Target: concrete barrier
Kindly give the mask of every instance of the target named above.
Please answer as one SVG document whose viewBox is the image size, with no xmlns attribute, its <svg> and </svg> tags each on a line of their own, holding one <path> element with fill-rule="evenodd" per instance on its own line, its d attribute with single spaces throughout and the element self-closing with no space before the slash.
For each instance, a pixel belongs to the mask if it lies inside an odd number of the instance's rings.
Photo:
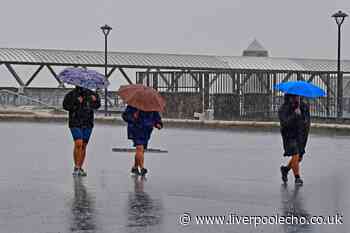
<svg viewBox="0 0 350 233">
<path fill-rule="evenodd" d="M 274 130 L 278 130 L 280 126 L 279 122 L 270 122 L 248 121 L 230 121 L 208 120 L 173 119 L 163 119 L 165 127 L 178 128 L 196 128 L 219 129 L 247 129 L 263 131 Z M 0 111 L 0 122 L 17 122 L 15 121 L 24 122 L 68 122 L 68 114 L 54 114 L 48 111 L 37 111 L 33 112 L 27 111 L 12 111 L 8 110 L 6 111 Z M 350 124 L 312 123 L 311 126 L 312 130 L 331 131 L 350 133 Z M 99 115 L 95 117 L 95 122 L 98 124 L 126 125 L 126 123 L 122 120 L 120 116 L 103 116 Z"/>
</svg>

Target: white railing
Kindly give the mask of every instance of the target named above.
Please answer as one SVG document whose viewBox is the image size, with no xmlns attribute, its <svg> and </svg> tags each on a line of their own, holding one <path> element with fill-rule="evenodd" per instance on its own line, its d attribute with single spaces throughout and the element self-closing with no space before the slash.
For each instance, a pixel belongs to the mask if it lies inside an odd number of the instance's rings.
<svg viewBox="0 0 350 233">
<path fill-rule="evenodd" d="M 62 108 L 48 104 L 44 102 L 31 97 L 26 96 L 20 93 L 8 90 L 2 89 L 4 90 L 0 90 L 0 105 L 5 108 L 8 106 L 16 106 L 14 107 L 23 106 L 32 106 L 39 107 L 47 109 L 52 109 L 60 111 L 62 111 Z"/>
</svg>

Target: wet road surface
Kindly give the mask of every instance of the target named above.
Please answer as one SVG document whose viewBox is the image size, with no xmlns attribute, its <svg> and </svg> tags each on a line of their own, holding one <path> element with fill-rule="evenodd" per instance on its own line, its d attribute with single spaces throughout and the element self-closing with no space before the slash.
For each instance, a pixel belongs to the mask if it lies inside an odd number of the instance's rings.
<svg viewBox="0 0 350 233">
<path fill-rule="evenodd" d="M 150 232 L 160 233 L 193 232 L 269 232 L 303 232 L 326 233 L 331 232 L 344 233 L 350 231 L 350 184 L 349 180 L 350 162 L 350 136 L 311 135 L 308 150 L 302 165 L 302 175 L 305 183 L 303 187 L 294 187 L 292 174 L 288 186 L 281 185 L 279 167 L 283 162 L 280 135 L 276 132 L 220 131 L 210 130 L 168 129 L 154 132 L 150 147 L 170 150 L 168 154 L 146 154 L 145 165 L 150 171 L 146 179 L 130 177 L 129 171 L 134 158 L 128 154 L 111 152 L 112 147 L 131 147 L 131 143 L 126 140 L 126 131 L 124 127 L 103 125 L 96 125 L 89 145 L 86 166 L 88 176 L 84 178 L 72 178 L 72 139 L 66 125 L 60 124 L 7 123 L 3 121 L 0 125 L 1 132 L 0 195 L 0 233 L 56 233 L 75 232 L 79 233 Z M 320 225 L 298 224 L 260 225 L 256 227 L 248 224 L 200 225 L 196 224 L 195 217 L 221 215 L 228 217 L 230 213 L 236 216 L 267 216 L 292 214 L 305 217 L 342 215 L 343 225 Z M 184 213 L 189 213 L 192 217 L 190 223 L 185 227 L 178 222 Z"/>
</svg>

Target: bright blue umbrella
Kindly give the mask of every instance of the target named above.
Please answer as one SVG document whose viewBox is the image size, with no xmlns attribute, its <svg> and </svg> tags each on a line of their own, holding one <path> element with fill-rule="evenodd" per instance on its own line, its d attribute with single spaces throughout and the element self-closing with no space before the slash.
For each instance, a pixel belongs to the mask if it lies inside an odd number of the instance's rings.
<svg viewBox="0 0 350 233">
<path fill-rule="evenodd" d="M 67 68 L 62 71 L 58 76 L 58 77 L 62 82 L 73 85 L 93 90 L 98 88 L 100 89 L 105 88 L 109 85 L 109 81 L 101 74 L 96 71 L 83 68 Z"/>
<path fill-rule="evenodd" d="M 291 82 L 286 82 L 280 83 L 275 86 L 275 89 L 287 94 L 291 94 L 301 96 L 312 98 L 315 98 L 324 96 L 327 94 L 322 89 L 310 83 L 303 81 L 289 81 Z"/>
</svg>

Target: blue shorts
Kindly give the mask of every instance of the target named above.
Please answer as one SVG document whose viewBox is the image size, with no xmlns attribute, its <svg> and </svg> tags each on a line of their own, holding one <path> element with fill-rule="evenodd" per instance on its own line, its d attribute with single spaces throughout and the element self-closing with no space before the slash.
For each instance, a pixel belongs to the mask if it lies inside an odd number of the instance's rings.
<svg viewBox="0 0 350 233">
<path fill-rule="evenodd" d="M 92 128 L 70 128 L 71 133 L 73 137 L 74 141 L 79 139 L 82 140 L 87 143 L 89 140 L 92 132 Z"/>
<path fill-rule="evenodd" d="M 146 148 L 147 150 L 148 145 L 148 141 L 140 139 L 135 139 L 131 140 L 133 141 L 133 146 L 135 147 L 139 145 L 143 145 L 145 150 Z"/>
</svg>

